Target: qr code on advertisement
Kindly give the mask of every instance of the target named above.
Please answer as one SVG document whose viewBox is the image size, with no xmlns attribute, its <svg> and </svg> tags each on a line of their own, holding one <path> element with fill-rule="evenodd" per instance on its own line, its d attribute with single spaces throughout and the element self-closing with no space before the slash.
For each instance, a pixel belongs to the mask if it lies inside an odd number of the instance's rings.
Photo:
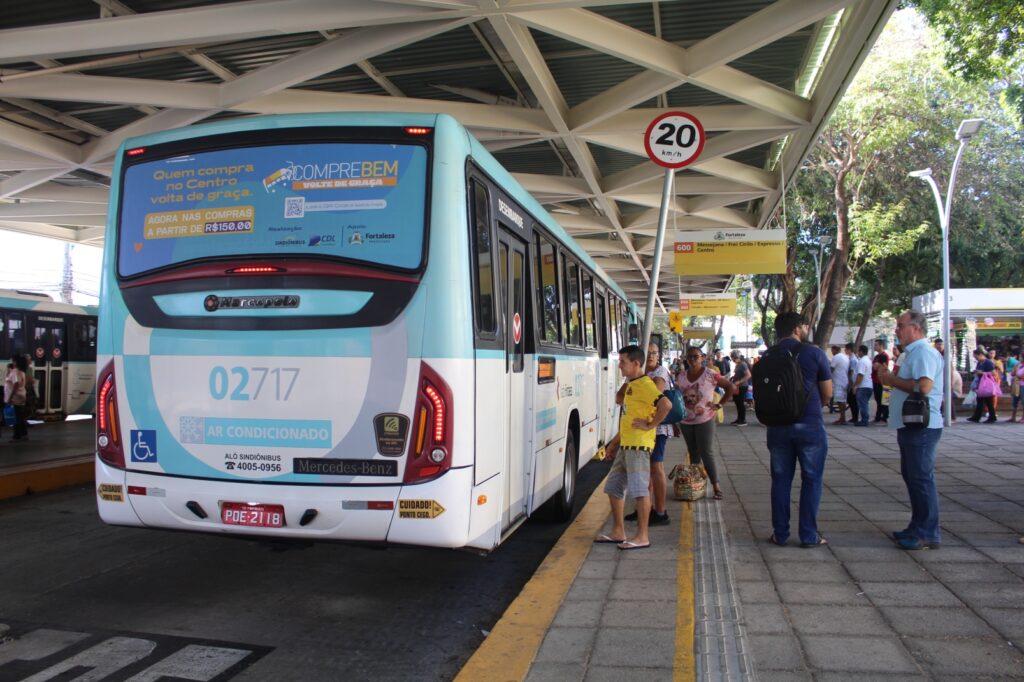
<svg viewBox="0 0 1024 682">
<path fill-rule="evenodd" d="M 285 205 L 284 218 L 299 218 L 304 217 L 304 197 L 287 197 L 285 200 Z"/>
<path fill-rule="evenodd" d="M 204 443 L 204 418 L 200 417 L 180 417 L 180 442 L 185 443 Z"/>
</svg>

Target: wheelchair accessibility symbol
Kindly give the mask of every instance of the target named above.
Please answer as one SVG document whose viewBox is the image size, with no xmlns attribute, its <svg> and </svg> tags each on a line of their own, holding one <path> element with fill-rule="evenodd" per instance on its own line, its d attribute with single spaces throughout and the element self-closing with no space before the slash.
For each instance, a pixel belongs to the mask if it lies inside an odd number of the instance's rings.
<svg viewBox="0 0 1024 682">
<path fill-rule="evenodd" d="M 131 430 L 131 462 L 152 463 L 157 462 L 157 439 L 155 430 Z"/>
</svg>

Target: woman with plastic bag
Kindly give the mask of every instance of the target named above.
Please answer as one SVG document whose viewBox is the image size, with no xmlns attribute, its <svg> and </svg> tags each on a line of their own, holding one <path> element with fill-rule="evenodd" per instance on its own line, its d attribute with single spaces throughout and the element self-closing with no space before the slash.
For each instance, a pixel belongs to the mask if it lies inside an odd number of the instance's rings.
<svg viewBox="0 0 1024 682">
<path fill-rule="evenodd" d="M 722 388 L 725 392 L 723 401 L 733 396 L 736 392 L 736 385 L 715 371 L 705 366 L 705 355 L 699 348 L 691 347 L 686 351 L 687 369 L 678 375 L 676 383 L 683 396 L 684 402 L 688 413 L 680 424 L 680 430 L 687 444 L 690 464 L 703 464 L 713 487 L 714 500 L 722 500 L 722 495 L 713 453 L 717 411 L 723 407 L 715 401 L 715 387 Z"/>
</svg>

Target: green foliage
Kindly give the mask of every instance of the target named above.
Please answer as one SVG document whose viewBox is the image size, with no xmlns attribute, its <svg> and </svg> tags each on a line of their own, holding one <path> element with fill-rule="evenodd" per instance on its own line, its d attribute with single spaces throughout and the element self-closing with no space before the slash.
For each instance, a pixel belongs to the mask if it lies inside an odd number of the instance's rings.
<svg viewBox="0 0 1024 682">
<path fill-rule="evenodd" d="M 910 0 L 928 20 L 929 24 L 943 36 L 945 43 L 945 62 L 951 72 L 972 81 L 989 82 L 1004 78 L 1010 73 L 1019 71 L 1024 57 L 1024 4 L 1019 0 Z"/>
<path fill-rule="evenodd" d="M 926 222 L 910 228 L 905 228 L 900 218 L 910 204 L 906 198 L 893 205 L 880 203 L 865 209 L 856 204 L 851 211 L 851 236 L 853 242 L 851 268 L 856 270 L 864 266 L 877 265 L 880 261 L 895 256 L 901 255 L 910 251 L 929 227 Z"/>
</svg>

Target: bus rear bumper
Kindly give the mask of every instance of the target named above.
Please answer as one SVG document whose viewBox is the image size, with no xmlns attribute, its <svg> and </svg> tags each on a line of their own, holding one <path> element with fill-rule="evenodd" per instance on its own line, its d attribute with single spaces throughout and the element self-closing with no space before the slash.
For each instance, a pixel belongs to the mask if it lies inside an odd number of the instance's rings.
<svg viewBox="0 0 1024 682">
<path fill-rule="evenodd" d="M 469 545 L 469 521 L 473 471 L 471 467 L 451 470 L 436 480 L 410 486 L 337 486 L 287 485 L 215 481 L 126 472 L 111 468 L 97 461 L 97 484 L 105 483 L 122 491 L 123 501 L 114 501 L 110 491 L 105 500 L 98 487 L 98 507 L 103 521 L 112 524 L 259 537 L 304 539 L 310 541 L 332 541 L 381 542 L 455 548 Z M 261 527 L 224 523 L 221 511 L 228 502 L 280 506 L 283 510 L 283 525 L 279 527 Z"/>
</svg>

